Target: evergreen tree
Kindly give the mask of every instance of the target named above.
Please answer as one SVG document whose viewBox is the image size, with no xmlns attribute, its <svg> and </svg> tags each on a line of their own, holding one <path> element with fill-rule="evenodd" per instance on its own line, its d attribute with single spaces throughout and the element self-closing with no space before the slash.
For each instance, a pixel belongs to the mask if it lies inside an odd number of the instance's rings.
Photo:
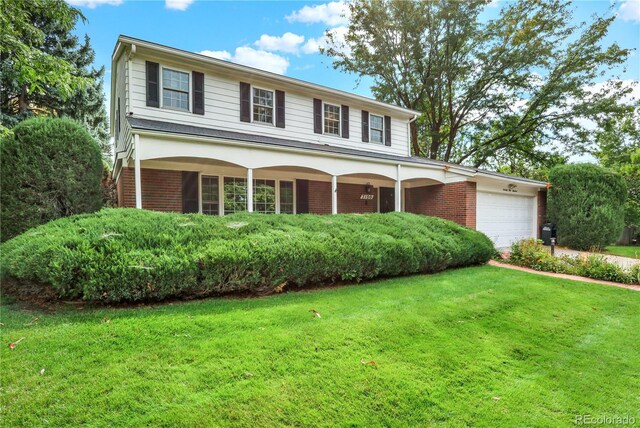
<svg viewBox="0 0 640 428">
<path fill-rule="evenodd" d="M 87 35 L 82 43 L 71 32 L 80 18 L 84 19 L 81 13 L 61 0 L 37 0 L 32 2 L 19 0 L 4 0 L 3 13 L 9 11 L 22 17 L 24 22 L 20 25 L 12 24 L 16 29 L 13 36 L 17 43 L 22 43 L 42 58 L 50 58 L 58 62 L 59 73 L 50 81 L 39 82 L 39 73 L 25 72 L 25 61 L 17 60 L 15 54 L 18 49 L 3 49 L 0 57 L 1 83 L 3 90 L 0 106 L 0 120 L 3 126 L 10 128 L 26 118 L 41 115 L 62 116 L 74 119 L 85 125 L 91 134 L 100 145 L 104 157 L 111 157 L 108 124 L 103 88 L 104 66 L 97 69 L 92 66 L 95 56 Z M 31 53 L 24 59 L 28 60 L 35 54 Z"/>
</svg>

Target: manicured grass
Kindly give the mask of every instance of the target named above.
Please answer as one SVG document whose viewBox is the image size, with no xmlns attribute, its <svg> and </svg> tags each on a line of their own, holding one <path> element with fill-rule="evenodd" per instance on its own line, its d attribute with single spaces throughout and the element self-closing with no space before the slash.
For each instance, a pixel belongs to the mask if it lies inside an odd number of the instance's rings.
<svg viewBox="0 0 640 428">
<path fill-rule="evenodd" d="M 640 246 L 607 246 L 605 249 L 605 253 L 607 254 L 633 258 L 640 259 Z"/>
<path fill-rule="evenodd" d="M 638 417 L 640 388 L 640 293 L 631 290 L 562 280 L 485 266 L 338 288 L 285 294 L 257 299 L 218 299 L 120 309 L 99 308 L 63 309 L 53 313 L 38 312 L 5 302 L 2 307 L 1 392 L 2 423 L 6 426 L 272 426 L 572 426 L 575 415 Z M 25 337 L 12 351 L 6 344 Z M 321 318 L 311 316 L 310 308 L 319 311 Z M 360 363 L 374 360 L 377 366 Z"/>
</svg>

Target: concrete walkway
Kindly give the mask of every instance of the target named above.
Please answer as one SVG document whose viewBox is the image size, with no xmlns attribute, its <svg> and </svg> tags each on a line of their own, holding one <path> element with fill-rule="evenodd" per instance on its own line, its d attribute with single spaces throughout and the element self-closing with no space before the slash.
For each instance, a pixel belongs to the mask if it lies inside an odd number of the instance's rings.
<svg viewBox="0 0 640 428">
<path fill-rule="evenodd" d="M 560 256 L 564 255 L 576 258 L 581 257 L 586 257 L 592 255 L 603 257 L 606 261 L 617 264 L 621 267 L 625 269 L 630 268 L 635 265 L 640 264 L 640 259 L 636 259 L 627 257 L 597 253 L 592 253 L 590 252 L 573 250 L 565 248 L 560 248 L 556 247 L 555 252 L 555 256 Z"/>
<path fill-rule="evenodd" d="M 539 271 L 528 268 L 522 267 L 500 262 L 493 260 L 491 260 L 487 263 L 492 266 L 515 270 L 535 274 L 557 278 L 565 279 L 590 283 L 594 283 L 619 287 L 637 291 L 640 291 L 640 285 L 632 285 L 600 280 L 580 276 L 556 273 Z"/>
</svg>

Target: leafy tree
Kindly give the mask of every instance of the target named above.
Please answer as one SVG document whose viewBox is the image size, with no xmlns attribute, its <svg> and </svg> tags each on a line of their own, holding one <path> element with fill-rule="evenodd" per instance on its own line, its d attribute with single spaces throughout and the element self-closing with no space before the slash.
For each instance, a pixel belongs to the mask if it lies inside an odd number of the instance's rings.
<svg viewBox="0 0 640 428">
<path fill-rule="evenodd" d="M 624 209 L 627 196 L 627 189 L 624 179 L 617 173 L 592 164 L 558 165 L 550 171 L 551 186 L 548 196 L 548 215 L 551 222 L 557 225 L 559 243 L 579 250 L 585 250 L 594 247 L 601 248 L 614 242 L 619 236 L 624 226 Z"/>
<path fill-rule="evenodd" d="M 72 119 L 39 117 L 26 120 L 14 127 L 11 134 L 4 137 L 0 143 L 0 221 L 1 240 L 6 240 L 30 228 L 54 219 L 80 213 L 98 211 L 102 206 L 102 189 L 101 184 L 103 167 L 99 146 L 83 126 Z"/>
<path fill-rule="evenodd" d="M 640 228 L 640 110 L 637 106 L 635 110 L 609 118 L 602 122 L 595 132 L 595 136 L 597 144 L 597 150 L 593 153 L 602 165 L 615 170 L 621 174 L 626 182 L 628 190 L 628 197 L 625 207 L 625 225 L 634 228 Z"/>
<path fill-rule="evenodd" d="M 0 82 L 3 88 L 0 104 L 0 121 L 4 127 L 12 127 L 22 120 L 38 115 L 47 115 L 71 117 L 84 124 L 92 135 L 100 144 L 105 158 L 111 155 L 107 116 L 104 104 L 103 82 L 104 67 L 97 69 L 91 68 L 95 55 L 87 35 L 82 43 L 71 32 L 80 18 L 84 20 L 82 13 L 61 0 L 2 0 L 3 13 L 0 13 L 2 28 L 0 32 Z"/>
<path fill-rule="evenodd" d="M 540 156 L 540 148 L 562 141 L 567 152 L 580 151 L 594 139 L 581 125 L 584 119 L 597 119 L 625 109 L 617 101 L 630 90 L 619 81 L 611 80 L 599 91 L 589 90 L 601 72 L 614 69 L 625 61 L 631 52 L 616 45 L 603 46 L 603 39 L 614 17 L 595 17 L 590 23 L 571 25 L 572 10 L 569 2 L 554 0 L 523 0 L 506 4 L 496 19 L 486 19 L 481 16 L 489 0 L 458 1 L 355 0 L 349 3 L 351 20 L 343 42 L 334 32 L 327 32 L 329 43 L 321 52 L 333 58 L 335 68 L 374 78 L 372 90 L 376 98 L 420 111 L 424 113 L 411 130 L 412 148 L 415 155 L 478 166 L 486 165 L 500 155 L 518 153 L 525 156 Z"/>
</svg>

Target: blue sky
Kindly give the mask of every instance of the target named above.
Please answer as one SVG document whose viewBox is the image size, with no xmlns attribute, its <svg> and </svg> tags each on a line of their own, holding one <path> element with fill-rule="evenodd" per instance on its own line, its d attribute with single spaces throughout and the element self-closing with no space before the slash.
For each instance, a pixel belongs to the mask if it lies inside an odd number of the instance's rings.
<svg viewBox="0 0 640 428">
<path fill-rule="evenodd" d="M 96 56 L 96 65 L 106 67 L 105 90 L 109 95 L 110 59 L 118 35 L 123 34 L 195 52 L 206 52 L 210 55 L 367 96 L 370 96 L 370 80 L 364 80 L 356 87 L 357 77 L 332 69 L 330 59 L 318 53 L 317 46 L 322 45 L 324 32 L 328 29 L 339 32 L 344 30 L 347 21 L 341 15 L 345 4 L 338 2 L 261 1 L 243 1 L 171 0 L 143 1 L 139 0 L 66 0 L 83 11 L 88 21 L 75 29 L 78 35 L 89 34 Z M 616 42 L 625 47 L 637 49 L 627 63 L 626 71 L 621 73 L 624 80 L 640 81 L 640 0 L 614 1 L 576 1 L 575 22 L 584 21 L 594 14 L 618 14 L 604 43 Z M 489 17 L 498 13 L 500 7 L 506 0 L 495 0 L 485 13 Z M 602 80 L 611 77 L 603 75 Z"/>
</svg>

